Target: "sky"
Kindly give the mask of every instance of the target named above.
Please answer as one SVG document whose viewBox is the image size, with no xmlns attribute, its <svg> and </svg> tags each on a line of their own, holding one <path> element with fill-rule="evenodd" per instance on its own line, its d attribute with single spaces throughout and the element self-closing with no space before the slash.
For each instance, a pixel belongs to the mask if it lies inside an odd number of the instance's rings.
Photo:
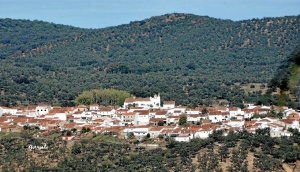
<svg viewBox="0 0 300 172">
<path fill-rule="evenodd" d="M 0 18 L 39 20 L 61 24 L 84 28 L 102 28 L 124 24 L 128 24 L 132 21 L 138 21 L 153 17 L 171 13 L 182 13 L 193 14 L 203 16 L 207 16 L 222 19 L 230 19 L 236 21 L 256 18 L 288 16 L 300 14 L 300 0 L 0 0 Z"/>
</svg>

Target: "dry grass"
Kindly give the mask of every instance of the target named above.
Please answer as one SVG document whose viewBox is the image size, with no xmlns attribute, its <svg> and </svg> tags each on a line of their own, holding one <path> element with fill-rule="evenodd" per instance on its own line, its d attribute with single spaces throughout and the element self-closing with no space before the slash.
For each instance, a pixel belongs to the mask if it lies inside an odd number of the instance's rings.
<svg viewBox="0 0 300 172">
<path fill-rule="evenodd" d="M 267 83 L 249 83 L 250 84 L 242 85 L 241 84 L 241 88 L 245 91 L 245 93 L 247 96 L 249 92 L 256 92 L 261 91 L 263 95 L 264 94 L 265 94 L 268 88 L 267 87 Z M 265 86 L 265 88 L 261 88 L 261 85 L 264 84 Z M 254 88 L 250 88 L 252 84 L 253 86 L 254 84 Z"/>
<path fill-rule="evenodd" d="M 229 148 L 229 153 L 228 158 L 224 161 L 221 162 L 219 159 L 219 165 L 223 172 L 226 172 L 228 167 L 232 165 L 231 160 L 232 152 L 236 147 L 232 148 Z M 248 164 L 248 168 L 249 172 L 255 171 L 254 166 L 254 162 L 255 156 L 254 158 L 254 153 L 248 151 L 247 160 Z M 200 162 L 198 161 L 198 157 L 197 155 L 193 158 L 192 159 L 192 163 L 197 166 L 198 166 Z M 204 148 L 200 150 L 199 154 L 202 155 L 208 152 L 208 149 L 206 148 Z M 216 154 L 218 151 L 220 146 L 214 145 L 213 150 Z M 200 169 L 195 170 L 198 172 L 201 172 Z M 299 169 L 300 167 L 300 160 L 299 162 Z M 259 151 L 259 149 L 256 150 Z"/>
<path fill-rule="evenodd" d="M 296 166 L 294 170 L 295 172 L 299 171 L 298 172 L 300 171 L 300 160 L 297 160 L 296 162 Z"/>
<path fill-rule="evenodd" d="M 254 154 L 252 152 L 248 152 L 247 158 L 248 164 L 248 168 L 249 172 L 253 171 L 254 167 L 253 162 L 254 164 L 254 158 L 255 160 Z"/>
</svg>

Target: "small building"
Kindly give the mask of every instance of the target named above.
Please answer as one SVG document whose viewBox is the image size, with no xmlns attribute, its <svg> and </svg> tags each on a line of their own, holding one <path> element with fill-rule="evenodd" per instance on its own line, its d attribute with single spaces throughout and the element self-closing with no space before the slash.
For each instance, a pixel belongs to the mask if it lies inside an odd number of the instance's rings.
<svg viewBox="0 0 300 172">
<path fill-rule="evenodd" d="M 126 108 L 128 108 L 132 106 L 135 107 L 142 107 L 148 109 L 154 108 L 155 109 L 159 109 L 160 107 L 160 94 L 156 95 L 155 93 L 154 97 L 142 98 L 135 98 L 137 97 L 127 98 L 125 99 L 123 107 Z"/>
<path fill-rule="evenodd" d="M 163 109 L 171 109 L 175 108 L 175 101 L 164 101 L 163 104 Z"/>
<path fill-rule="evenodd" d="M 181 134 L 179 135 L 174 138 L 175 141 L 182 142 L 190 142 L 191 139 L 189 134 Z"/>
<path fill-rule="evenodd" d="M 98 111 L 100 108 L 98 104 L 92 104 L 89 106 L 89 110 L 92 111 Z"/>
<path fill-rule="evenodd" d="M 43 115 L 44 115 L 48 114 L 51 109 L 52 109 L 50 105 L 38 105 L 35 110 L 38 116 Z"/>
<path fill-rule="evenodd" d="M 124 125 L 133 124 L 135 119 L 135 114 L 137 113 L 133 112 L 129 112 L 121 114 L 121 123 Z"/>
</svg>

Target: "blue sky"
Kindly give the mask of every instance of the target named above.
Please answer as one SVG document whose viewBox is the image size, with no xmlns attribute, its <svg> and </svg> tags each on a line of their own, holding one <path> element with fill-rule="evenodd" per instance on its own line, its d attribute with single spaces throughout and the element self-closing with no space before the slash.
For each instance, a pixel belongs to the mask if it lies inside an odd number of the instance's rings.
<svg viewBox="0 0 300 172">
<path fill-rule="evenodd" d="M 39 20 L 85 28 L 102 28 L 110 26 L 116 26 L 122 24 L 127 24 L 131 21 L 137 21 L 152 17 L 170 13 L 186 13 L 224 19 L 230 19 L 235 21 L 256 18 L 285 16 L 296 15 L 300 15 L 300 0 L 0 0 L 0 18 Z"/>
</svg>

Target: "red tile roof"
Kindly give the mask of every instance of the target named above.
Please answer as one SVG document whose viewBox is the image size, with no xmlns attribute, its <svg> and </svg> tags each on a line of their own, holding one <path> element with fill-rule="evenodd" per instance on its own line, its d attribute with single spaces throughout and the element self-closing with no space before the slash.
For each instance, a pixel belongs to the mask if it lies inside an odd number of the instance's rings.
<svg viewBox="0 0 300 172">
<path fill-rule="evenodd" d="M 288 119 L 300 119 L 300 115 L 297 113 L 291 113 L 290 115 L 289 113 Z"/>
<path fill-rule="evenodd" d="M 150 118 L 150 120 L 148 121 L 152 122 L 163 121 L 167 119 L 165 118 Z"/>
<path fill-rule="evenodd" d="M 139 113 L 141 115 L 149 115 L 150 111 L 148 110 L 135 110 L 132 112 Z"/>
<path fill-rule="evenodd" d="M 169 112 L 168 111 L 162 110 L 158 110 L 154 113 L 157 115 L 165 115 Z"/>
<path fill-rule="evenodd" d="M 113 110 L 112 108 L 108 107 L 102 107 L 102 109 L 101 107 L 99 111 L 104 111 L 109 112 Z"/>
<path fill-rule="evenodd" d="M 150 101 L 150 97 L 148 98 L 126 98 L 124 102 L 127 103 L 131 103 L 141 101 Z"/>
<path fill-rule="evenodd" d="M 166 105 L 175 105 L 175 101 L 164 101 L 163 104 Z"/>
<path fill-rule="evenodd" d="M 135 116 L 136 113 L 134 112 L 129 112 L 122 114 L 122 116 Z"/>
</svg>

